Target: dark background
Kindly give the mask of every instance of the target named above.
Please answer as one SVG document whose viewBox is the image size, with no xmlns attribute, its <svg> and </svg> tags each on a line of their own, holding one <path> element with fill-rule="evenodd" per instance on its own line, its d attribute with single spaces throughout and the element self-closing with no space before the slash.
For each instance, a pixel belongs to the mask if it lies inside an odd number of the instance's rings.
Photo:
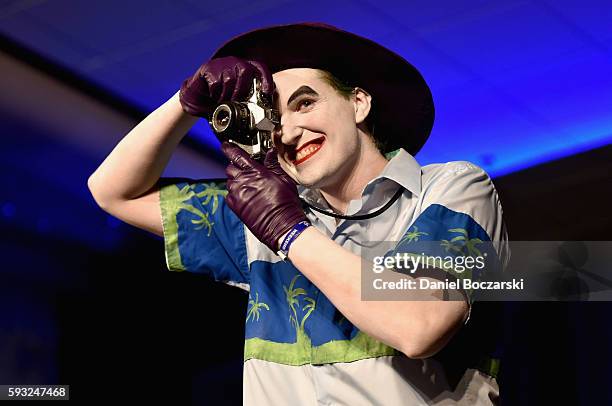
<svg viewBox="0 0 612 406">
<path fill-rule="evenodd" d="M 70 384 L 72 400 L 101 400 L 164 401 L 173 404 L 242 404 L 242 352 L 247 293 L 188 273 L 167 273 L 161 239 L 122 223 L 101 211 L 87 192 L 86 180 L 120 137 L 145 116 L 142 109 L 7 37 L 2 37 L 0 113 L 1 124 L 0 181 L 0 384 Z M 612 334 L 611 303 L 509 303 L 492 325 L 502 326 L 503 357 L 500 384 L 505 404 L 612 404 L 610 367 Z M 611 225 L 612 146 L 607 145 L 495 178 L 511 240 L 609 240 Z M 198 177 L 205 172 L 216 178 L 222 171 L 222 162 L 211 146 L 191 136 L 182 144 L 166 175 Z M 494 154 L 501 157 L 507 152 L 500 145 Z"/>
<path fill-rule="evenodd" d="M 0 381 L 8 383 L 70 383 L 72 399 L 106 398 L 110 400 L 119 395 L 128 399 L 167 400 L 175 404 L 241 404 L 243 326 L 247 294 L 241 290 L 212 282 L 198 275 L 166 272 L 162 239 L 121 224 L 113 226 L 122 234 L 122 243 L 110 252 L 92 249 L 78 242 L 55 238 L 52 234 L 24 230 L 14 223 L 16 215 L 2 223 L 2 267 L 0 335 L 1 358 Z M 609 391 L 612 330 L 610 303 L 509 303 L 501 318 L 490 323 L 503 325 L 504 356 L 500 383 L 506 404 L 609 404 L 612 399 Z M 608 147 L 497 179 L 495 183 L 503 203 L 510 234 L 514 240 L 605 240 L 610 230 L 609 196 L 602 196 L 602 185 L 611 184 L 611 175 L 607 168 L 612 157 L 612 148 Z M 30 198 L 44 201 L 60 199 L 67 204 L 64 194 L 36 187 Z M 28 179 L 13 176 L 15 183 L 3 179 L 3 185 L 11 189 Z M 93 211 L 94 223 L 104 223 L 108 217 L 101 211 Z M 13 172 L 3 164 L 1 172 L 5 178 Z M 88 233 L 100 232 L 93 224 Z"/>
</svg>

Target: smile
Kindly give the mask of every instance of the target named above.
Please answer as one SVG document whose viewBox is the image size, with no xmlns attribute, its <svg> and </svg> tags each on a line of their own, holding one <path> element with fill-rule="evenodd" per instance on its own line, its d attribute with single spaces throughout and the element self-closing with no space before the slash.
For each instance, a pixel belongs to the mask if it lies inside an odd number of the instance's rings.
<svg viewBox="0 0 612 406">
<path fill-rule="evenodd" d="M 324 142 L 324 138 L 319 138 L 309 142 L 305 145 L 300 148 L 296 153 L 296 158 L 292 163 L 297 166 L 307 160 L 313 156 L 321 149 Z"/>
</svg>

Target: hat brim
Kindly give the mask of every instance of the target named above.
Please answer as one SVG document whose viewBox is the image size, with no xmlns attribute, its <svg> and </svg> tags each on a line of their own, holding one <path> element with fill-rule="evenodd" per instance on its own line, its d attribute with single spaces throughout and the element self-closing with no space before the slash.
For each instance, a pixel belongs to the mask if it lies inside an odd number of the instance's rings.
<svg viewBox="0 0 612 406">
<path fill-rule="evenodd" d="M 370 40 L 325 24 L 315 23 L 301 23 L 268 27 L 248 32 L 233 38 L 224 44 L 213 54 L 213 58 L 232 56 L 263 62 L 273 73 L 292 68 L 313 68 L 326 70 L 350 84 L 361 87 L 372 95 L 375 108 L 375 137 L 384 141 L 386 153 L 402 147 L 414 156 L 421 148 L 430 134 L 434 119 L 434 105 L 429 87 L 417 69 L 400 56 L 384 47 Z"/>
</svg>

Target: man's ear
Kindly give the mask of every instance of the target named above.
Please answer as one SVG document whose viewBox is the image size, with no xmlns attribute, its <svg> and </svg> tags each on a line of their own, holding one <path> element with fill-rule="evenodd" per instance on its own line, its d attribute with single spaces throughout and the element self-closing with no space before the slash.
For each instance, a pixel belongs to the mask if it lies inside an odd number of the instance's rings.
<svg viewBox="0 0 612 406">
<path fill-rule="evenodd" d="M 363 123 L 367 117 L 371 109 L 372 96 L 368 92 L 361 88 L 356 87 L 353 92 L 354 93 L 353 98 L 355 109 L 355 114 L 356 124 L 358 125 Z"/>
</svg>

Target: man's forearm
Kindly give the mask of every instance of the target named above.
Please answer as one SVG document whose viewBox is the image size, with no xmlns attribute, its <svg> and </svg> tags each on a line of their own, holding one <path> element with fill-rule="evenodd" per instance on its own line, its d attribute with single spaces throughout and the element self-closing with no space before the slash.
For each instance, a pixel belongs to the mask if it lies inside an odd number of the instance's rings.
<svg viewBox="0 0 612 406">
<path fill-rule="evenodd" d="M 429 356 L 438 351 L 445 345 L 466 315 L 467 307 L 466 302 L 433 300 L 405 301 L 361 301 L 361 258 L 336 244 L 313 227 L 309 227 L 293 243 L 289 251 L 289 257 L 293 264 L 331 300 L 334 305 L 355 325 L 361 330 L 373 337 L 403 352 L 409 357 L 418 358 Z"/>
<path fill-rule="evenodd" d="M 90 177 L 88 183 L 90 189 L 96 200 L 101 203 L 117 200 L 130 200 L 143 194 L 155 184 L 161 175 L 174 151 L 187 131 L 195 124 L 198 118 L 186 114 L 182 109 L 177 93 L 149 115 L 125 136 Z"/>
</svg>

